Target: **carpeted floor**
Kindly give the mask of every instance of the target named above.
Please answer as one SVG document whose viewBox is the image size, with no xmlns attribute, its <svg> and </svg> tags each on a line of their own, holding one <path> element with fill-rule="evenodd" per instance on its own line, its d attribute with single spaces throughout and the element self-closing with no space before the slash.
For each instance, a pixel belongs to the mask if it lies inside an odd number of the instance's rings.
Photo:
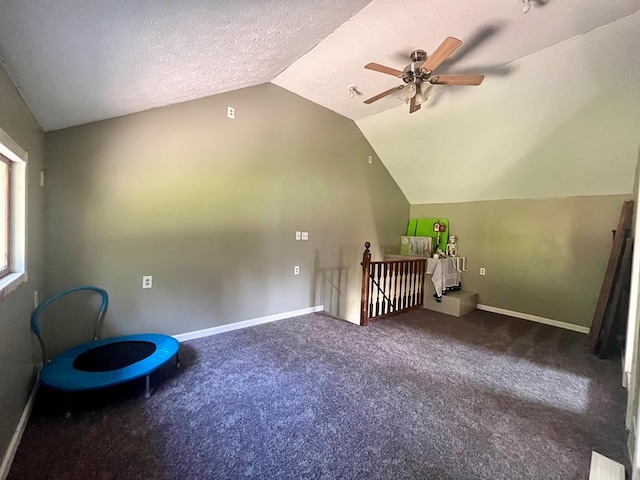
<svg viewBox="0 0 640 480">
<path fill-rule="evenodd" d="M 458 319 L 422 309 L 359 327 L 323 314 L 313 314 L 190 341 L 182 344 L 182 369 L 170 366 L 154 378 L 158 388 L 148 401 L 142 396 L 143 382 L 74 398 L 72 419 L 64 419 L 58 397 L 42 389 L 14 462 L 8 479 L 224 479 L 247 478 L 282 479 L 322 478 L 371 479 L 587 479 L 592 449 L 628 465 L 624 424 L 625 394 L 620 384 L 620 361 L 603 361 L 587 354 L 586 335 L 479 311 Z"/>
</svg>

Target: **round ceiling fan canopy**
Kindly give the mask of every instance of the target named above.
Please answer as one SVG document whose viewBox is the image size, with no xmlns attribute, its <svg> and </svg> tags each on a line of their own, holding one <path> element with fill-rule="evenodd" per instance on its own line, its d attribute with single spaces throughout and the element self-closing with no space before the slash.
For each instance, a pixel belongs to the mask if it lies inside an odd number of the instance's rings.
<svg viewBox="0 0 640 480">
<path fill-rule="evenodd" d="M 418 49 L 411 52 L 410 57 L 412 62 L 423 62 L 427 59 L 427 55 L 426 51 L 421 49 Z"/>
</svg>

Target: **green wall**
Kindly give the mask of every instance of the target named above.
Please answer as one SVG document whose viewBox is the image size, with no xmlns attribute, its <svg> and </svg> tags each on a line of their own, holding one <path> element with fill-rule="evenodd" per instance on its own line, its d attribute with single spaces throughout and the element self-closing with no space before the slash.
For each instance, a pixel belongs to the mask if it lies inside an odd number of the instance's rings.
<svg viewBox="0 0 640 480">
<path fill-rule="evenodd" d="M 410 217 L 447 217 L 450 221 L 451 234 L 458 236 L 458 254 L 468 258 L 468 272 L 462 275 L 463 289 L 479 293 L 479 303 L 485 305 L 583 326 L 590 327 L 607 263 L 612 241 L 612 231 L 616 228 L 623 202 L 631 199 L 631 195 L 599 196 L 484 201 L 443 204 L 411 205 Z M 479 276 L 480 267 L 486 268 L 486 276 Z"/>
<path fill-rule="evenodd" d="M 31 114 L 3 69 L 0 66 L 0 127 L 28 153 L 27 170 L 27 266 L 28 282 L 22 284 L 4 298 L 0 298 L 0 460 L 5 453 L 27 400 L 34 376 L 33 357 L 34 343 L 30 333 L 29 320 L 33 305 L 33 294 L 36 289 L 42 291 L 43 279 L 43 192 L 39 185 L 39 178 L 43 165 L 44 134 Z"/>
<path fill-rule="evenodd" d="M 48 294 L 77 284 L 94 284 L 107 288 L 112 299 L 103 334 L 154 332 L 176 334 L 321 305 L 330 312 L 353 321 L 358 321 L 361 257 L 365 240 L 379 251 L 396 244 L 409 216 L 408 202 L 353 122 L 274 85 L 266 84 L 190 102 L 46 134 L 47 163 L 46 266 Z M 54 351 L 74 342 L 72 320 L 54 314 L 50 320 Z M 153 289 L 141 290 L 142 275 L 153 275 Z M 309 232 L 309 241 L 294 241 L 296 230 Z M 226 117 L 227 105 L 235 108 L 235 121 Z M 293 276 L 294 264 L 301 266 L 300 276 Z"/>
</svg>

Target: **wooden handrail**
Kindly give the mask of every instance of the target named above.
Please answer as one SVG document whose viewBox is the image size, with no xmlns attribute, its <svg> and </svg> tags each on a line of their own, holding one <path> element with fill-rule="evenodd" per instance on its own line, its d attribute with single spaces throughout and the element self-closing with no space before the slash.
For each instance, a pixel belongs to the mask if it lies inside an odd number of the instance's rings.
<svg viewBox="0 0 640 480">
<path fill-rule="evenodd" d="M 424 282 L 426 271 L 426 259 L 397 260 L 389 261 L 371 261 L 370 242 L 365 242 L 365 249 L 363 253 L 362 268 L 362 279 L 360 324 L 365 327 L 370 320 L 379 318 L 411 309 L 423 306 L 424 302 Z"/>
</svg>

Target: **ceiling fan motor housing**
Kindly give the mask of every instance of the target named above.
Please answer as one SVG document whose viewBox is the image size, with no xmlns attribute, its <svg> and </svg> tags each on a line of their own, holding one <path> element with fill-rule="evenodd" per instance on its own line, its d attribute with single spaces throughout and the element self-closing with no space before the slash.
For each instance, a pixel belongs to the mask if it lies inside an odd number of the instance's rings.
<svg viewBox="0 0 640 480">
<path fill-rule="evenodd" d="M 422 67 L 427 59 L 426 51 L 419 49 L 411 52 L 410 57 L 412 62 L 403 69 L 404 76 L 403 74 L 402 80 L 406 83 L 426 81 L 430 75 L 430 72 L 427 73 Z"/>
<path fill-rule="evenodd" d="M 427 71 L 422 68 L 424 63 L 422 60 L 417 62 L 413 62 L 405 67 L 403 71 L 403 75 L 402 80 L 406 83 L 416 82 L 420 82 L 428 80 L 432 73 Z"/>
</svg>

